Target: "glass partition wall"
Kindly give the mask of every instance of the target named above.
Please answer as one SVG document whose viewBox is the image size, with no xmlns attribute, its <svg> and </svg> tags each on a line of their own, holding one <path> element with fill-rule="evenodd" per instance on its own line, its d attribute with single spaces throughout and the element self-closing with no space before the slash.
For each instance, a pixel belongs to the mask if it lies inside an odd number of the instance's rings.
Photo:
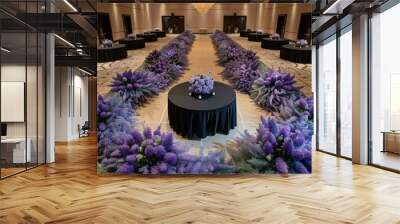
<svg viewBox="0 0 400 224">
<path fill-rule="evenodd" d="M 0 64 L 0 79 L 1 83 L 0 88 L 1 92 L 0 103 L 1 142 L 0 147 L 0 178 L 2 179 L 15 174 L 45 163 L 45 72 L 45 60 L 46 56 L 45 49 L 45 34 L 40 32 L 7 14 L 0 13 L 2 21 L 0 24 L 0 45 L 1 49 Z M 19 2 L 18 7 L 25 8 L 26 13 L 36 9 L 30 3 L 29 7 L 23 2 Z"/>
<path fill-rule="evenodd" d="M 352 41 L 351 24 L 335 34 L 319 43 L 316 48 L 317 94 L 317 150 L 349 159 L 352 157 L 352 99 Z"/>
<path fill-rule="evenodd" d="M 370 163 L 377 166 L 397 171 L 400 171 L 400 72 L 399 57 L 400 47 L 397 43 L 400 37 L 400 27 L 397 25 L 400 20 L 400 3 L 385 11 L 373 15 L 371 19 L 371 44 L 370 48 L 371 62 L 370 87 L 370 147 Z"/>
</svg>

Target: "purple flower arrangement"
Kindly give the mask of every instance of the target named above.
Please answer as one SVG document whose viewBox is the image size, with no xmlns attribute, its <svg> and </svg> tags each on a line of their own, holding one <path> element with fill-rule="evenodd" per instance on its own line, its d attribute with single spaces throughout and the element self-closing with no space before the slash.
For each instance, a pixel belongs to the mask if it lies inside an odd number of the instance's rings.
<svg viewBox="0 0 400 224">
<path fill-rule="evenodd" d="M 199 95 L 199 96 L 201 100 L 201 95 L 209 95 L 215 93 L 213 92 L 214 86 L 214 80 L 209 75 L 202 74 L 198 75 L 193 75 L 189 81 L 189 94 L 192 94 Z"/>
<path fill-rule="evenodd" d="M 217 55 L 219 59 L 219 64 L 223 65 L 225 68 L 222 74 L 223 74 L 224 78 L 230 81 L 235 89 L 244 92 L 250 92 L 253 82 L 259 77 L 259 73 L 260 63 L 258 58 L 254 52 L 249 50 L 245 50 L 231 39 L 224 33 L 220 31 L 216 31 L 211 37 L 213 42 L 216 47 Z"/>
<path fill-rule="evenodd" d="M 105 152 L 100 164 L 100 166 L 103 172 L 110 172 L 120 174 L 207 174 L 219 172 L 227 169 L 230 165 L 224 165 L 223 156 L 223 151 L 218 151 L 210 152 L 206 155 L 201 154 L 197 155 L 189 154 L 187 146 L 175 141 L 172 133 L 161 133 L 160 128 L 153 131 L 147 127 L 141 132 L 136 129 L 126 132 L 115 132 L 112 141 L 114 150 Z"/>
<path fill-rule="evenodd" d="M 102 42 L 102 46 L 105 47 L 112 47 L 113 46 L 113 42 L 112 41 L 108 39 L 104 39 Z"/>
<path fill-rule="evenodd" d="M 135 39 L 135 34 L 133 33 L 129 34 L 127 36 L 128 39 Z"/>
<path fill-rule="evenodd" d="M 271 35 L 271 39 L 275 39 L 276 40 L 280 39 L 280 34 L 276 33 L 274 33 Z"/>
<path fill-rule="evenodd" d="M 301 94 L 298 87 L 293 86 L 295 85 L 294 77 L 288 74 L 280 72 L 275 70 L 271 70 L 271 71 L 263 74 L 256 80 L 254 82 L 250 93 L 253 100 L 260 106 L 264 108 L 273 112 L 279 112 L 282 105 L 293 96 Z"/>
<path fill-rule="evenodd" d="M 289 173 L 311 173 L 311 148 L 310 141 L 307 141 L 301 130 L 284 122 L 281 123 L 272 117 L 265 119 L 261 116 L 261 122 L 258 127 L 256 137 L 246 132 L 239 138 L 235 139 L 234 143 L 235 147 L 229 149 L 232 156 L 236 164 L 242 164 L 241 170 L 245 170 L 247 172 L 272 173 L 288 174 Z"/>
<path fill-rule="evenodd" d="M 301 40 L 297 40 L 295 45 L 298 47 L 303 48 L 308 47 L 308 43 L 307 40 L 303 39 L 299 39 Z"/>
<path fill-rule="evenodd" d="M 142 105 L 148 101 L 152 97 L 158 94 L 159 90 L 155 84 L 157 83 L 156 77 L 152 76 L 151 72 L 143 71 L 134 71 L 130 70 L 122 73 L 123 74 L 118 74 L 114 77 L 111 83 L 111 92 L 119 93 L 121 97 L 127 101 L 131 102 L 135 106 Z"/>
<path fill-rule="evenodd" d="M 128 130 L 135 125 L 135 119 L 134 117 L 135 113 L 130 103 L 124 101 L 120 96 L 116 95 L 110 95 L 107 100 L 100 94 L 98 98 L 97 109 L 97 120 L 98 158 L 101 159 L 104 151 L 108 151 L 112 150 L 111 145 L 111 138 L 114 132 L 119 132 L 124 130 Z"/>
</svg>

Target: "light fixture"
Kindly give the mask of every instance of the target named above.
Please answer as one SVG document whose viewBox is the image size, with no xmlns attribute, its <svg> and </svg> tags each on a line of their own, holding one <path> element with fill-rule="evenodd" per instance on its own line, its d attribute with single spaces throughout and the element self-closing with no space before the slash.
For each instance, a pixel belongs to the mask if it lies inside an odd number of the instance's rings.
<svg viewBox="0 0 400 224">
<path fill-rule="evenodd" d="M 352 4 L 355 0 L 337 0 L 325 10 L 324 11 L 322 14 L 324 15 L 335 14 L 341 14 L 343 13 L 343 9 L 347 8 L 348 6 Z"/>
<path fill-rule="evenodd" d="M 78 70 L 90 76 L 94 75 L 89 72 L 85 70 L 78 67 Z"/>
<path fill-rule="evenodd" d="M 0 48 L 2 52 L 3 51 L 7 53 L 10 53 L 12 51 L 6 48 L 2 47 Z"/>
<path fill-rule="evenodd" d="M 214 3 L 192 3 L 192 4 L 197 11 L 202 14 L 208 13 L 206 12 L 214 5 L 216 4 Z"/>
<path fill-rule="evenodd" d="M 65 4 L 67 4 L 73 11 L 78 12 L 78 10 L 67 0 L 63 0 Z"/>
<path fill-rule="evenodd" d="M 76 46 L 70 42 L 63 38 L 57 34 L 54 34 L 55 38 L 56 37 L 63 42 L 73 48 L 77 47 Z"/>
</svg>

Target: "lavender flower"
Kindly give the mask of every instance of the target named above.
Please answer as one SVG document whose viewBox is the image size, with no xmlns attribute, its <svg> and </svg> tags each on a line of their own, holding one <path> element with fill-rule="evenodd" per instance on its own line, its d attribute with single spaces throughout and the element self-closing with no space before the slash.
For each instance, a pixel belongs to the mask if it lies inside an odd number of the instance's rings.
<svg viewBox="0 0 400 224">
<path fill-rule="evenodd" d="M 236 159 L 236 164 L 241 164 L 242 168 L 238 167 L 236 169 L 243 169 L 243 163 L 247 164 L 253 169 L 261 173 L 281 173 L 285 174 L 290 173 L 311 173 L 311 148 L 310 141 L 306 140 L 301 130 L 285 122 L 279 122 L 274 118 L 265 119 L 261 116 L 261 122 L 257 131 L 257 135 L 254 136 L 246 132 L 239 138 L 235 140 L 234 149 L 228 150 L 232 157 Z"/>
<path fill-rule="evenodd" d="M 280 110 L 280 106 L 287 100 L 296 95 L 300 94 L 299 88 L 295 87 L 294 84 L 295 84 L 294 77 L 288 74 L 277 71 L 270 71 L 260 76 L 260 78 L 254 81 L 252 88 L 254 89 L 250 93 L 253 100 L 259 105 L 264 108 L 275 112 Z"/>
</svg>

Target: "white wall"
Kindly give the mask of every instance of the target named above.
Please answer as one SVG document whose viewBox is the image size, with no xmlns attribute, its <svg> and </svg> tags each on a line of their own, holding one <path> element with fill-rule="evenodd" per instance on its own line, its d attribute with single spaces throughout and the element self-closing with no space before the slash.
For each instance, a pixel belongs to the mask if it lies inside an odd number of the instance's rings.
<svg viewBox="0 0 400 224">
<path fill-rule="evenodd" d="M 56 80 L 55 87 L 56 85 L 55 98 L 55 141 L 67 141 L 79 138 L 78 125 L 83 125 L 85 121 L 88 121 L 88 78 L 84 76 L 81 72 L 74 68 L 70 67 L 56 67 Z"/>
</svg>

